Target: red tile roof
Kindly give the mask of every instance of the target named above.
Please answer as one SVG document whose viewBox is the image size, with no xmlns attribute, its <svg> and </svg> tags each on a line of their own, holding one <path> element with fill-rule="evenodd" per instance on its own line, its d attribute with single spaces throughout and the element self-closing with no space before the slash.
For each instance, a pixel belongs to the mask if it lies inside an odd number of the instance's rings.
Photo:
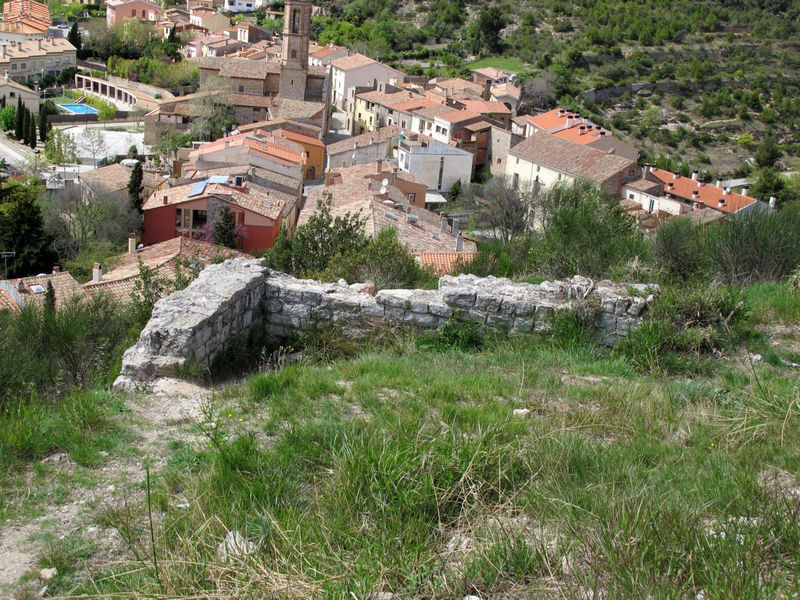
<svg viewBox="0 0 800 600">
<path fill-rule="evenodd" d="M 725 192 L 724 188 L 709 184 L 702 184 L 698 181 L 687 177 L 676 176 L 671 172 L 655 168 L 648 174 L 664 184 L 664 193 L 692 202 L 700 202 L 707 206 L 724 212 L 733 214 L 758 201 L 757 199 L 732 192 Z M 696 192 L 697 196 L 692 195 Z"/>
<path fill-rule="evenodd" d="M 477 254 L 476 252 L 453 252 L 425 253 L 417 254 L 423 267 L 430 269 L 434 274 L 439 276 L 452 273 L 459 264 L 470 264 Z"/>
<path fill-rule="evenodd" d="M 80 291 L 80 286 L 67 271 L 39 276 L 33 276 L 10 280 L 0 280 L 0 310 L 7 310 L 18 311 L 25 305 L 43 306 L 48 281 L 52 283 L 56 297 L 56 307 L 61 306 Z M 20 281 L 22 285 L 22 290 L 17 289 Z"/>
</svg>

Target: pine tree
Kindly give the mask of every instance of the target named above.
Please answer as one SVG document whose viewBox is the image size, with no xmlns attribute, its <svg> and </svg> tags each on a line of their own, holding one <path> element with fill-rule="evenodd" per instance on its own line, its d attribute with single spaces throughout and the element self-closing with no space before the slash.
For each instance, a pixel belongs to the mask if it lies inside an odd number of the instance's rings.
<svg viewBox="0 0 800 600">
<path fill-rule="evenodd" d="M 16 120 L 14 133 L 16 140 L 21 140 L 23 136 L 24 116 L 23 107 L 21 99 L 22 98 L 18 98 L 17 108 L 16 113 Z"/>
<path fill-rule="evenodd" d="M 235 248 L 236 242 L 236 236 L 234 216 L 227 204 L 222 204 L 219 211 L 218 217 L 215 223 L 214 229 L 213 240 L 215 244 L 225 246 L 231 248 Z"/>
<path fill-rule="evenodd" d="M 33 149 L 35 149 L 37 145 L 36 127 L 34 115 L 30 114 L 29 130 L 28 139 L 28 145 Z"/>
<path fill-rule="evenodd" d="M 54 314 L 56 306 L 56 296 L 54 288 L 51 280 L 48 280 L 47 285 L 46 291 L 44 299 L 44 308 L 45 314 L 51 315 Z"/>
<path fill-rule="evenodd" d="M 137 162 L 133 169 L 128 185 L 128 194 L 131 207 L 137 210 L 142 215 L 142 183 L 143 175 L 141 162 Z"/>
</svg>

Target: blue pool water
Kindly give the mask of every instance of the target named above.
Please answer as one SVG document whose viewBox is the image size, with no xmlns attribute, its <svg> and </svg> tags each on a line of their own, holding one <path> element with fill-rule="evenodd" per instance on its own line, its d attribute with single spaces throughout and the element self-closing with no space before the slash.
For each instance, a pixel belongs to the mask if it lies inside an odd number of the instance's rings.
<svg viewBox="0 0 800 600">
<path fill-rule="evenodd" d="M 96 114 L 99 112 L 97 110 L 89 106 L 81 104 L 60 104 L 60 106 L 72 113 L 77 114 Z"/>
</svg>

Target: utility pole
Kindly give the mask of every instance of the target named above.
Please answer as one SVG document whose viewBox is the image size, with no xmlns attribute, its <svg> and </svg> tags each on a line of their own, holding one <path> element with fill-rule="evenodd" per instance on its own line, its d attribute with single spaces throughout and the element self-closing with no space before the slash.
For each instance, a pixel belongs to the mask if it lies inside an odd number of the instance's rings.
<svg viewBox="0 0 800 600">
<path fill-rule="evenodd" d="M 7 264 L 8 258 L 14 258 L 17 252 L 14 251 L 0 251 L 0 255 L 4 260 L 4 279 L 8 279 L 7 274 Z"/>
</svg>

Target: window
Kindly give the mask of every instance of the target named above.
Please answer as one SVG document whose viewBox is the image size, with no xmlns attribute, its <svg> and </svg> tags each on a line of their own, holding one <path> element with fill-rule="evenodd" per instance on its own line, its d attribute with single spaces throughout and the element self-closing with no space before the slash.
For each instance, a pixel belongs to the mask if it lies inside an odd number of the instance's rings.
<svg viewBox="0 0 800 600">
<path fill-rule="evenodd" d="M 132 17 L 136 17 L 136 10 L 134 9 L 131 10 L 131 15 Z"/>
<path fill-rule="evenodd" d="M 444 164 L 445 160 L 443 156 L 442 158 L 441 156 L 440 161 L 438 179 L 438 184 L 437 189 L 441 190 L 443 177 Z"/>
<path fill-rule="evenodd" d="M 562 174 L 558 174 L 558 180 L 561 180 L 562 178 Z"/>
<path fill-rule="evenodd" d="M 17 69 L 17 65 L 18 64 L 14 63 L 12 65 L 12 70 L 16 70 Z"/>
<path fill-rule="evenodd" d="M 516 160 L 515 164 L 518 165 L 519 163 L 519 158 L 517 157 L 515 157 L 515 162 Z"/>
<path fill-rule="evenodd" d="M 629 199 L 634 200 L 634 195 L 633 193 L 629 193 L 628 197 Z"/>
<path fill-rule="evenodd" d="M 651 199 L 650 202 L 649 208 L 649 212 L 652 213 L 654 209 L 654 199 Z"/>
<path fill-rule="evenodd" d="M 15 97 L 15 92 L 13 91 L 10 92 L 10 97 L 13 98 Z"/>
<path fill-rule="evenodd" d="M 20 65 L 20 69 L 26 69 L 26 63 L 21 63 Z"/>
<path fill-rule="evenodd" d="M 207 223 L 207 211 L 203 210 L 192 210 L 192 229 L 200 229 L 204 227 Z"/>
<path fill-rule="evenodd" d="M 502 160 L 501 158 L 497 158 L 496 163 L 496 164 L 500 165 Z"/>
<path fill-rule="evenodd" d="M 243 85 L 239 85 L 238 87 L 238 91 L 241 93 L 244 92 L 244 87 Z"/>
<path fill-rule="evenodd" d="M 291 53 L 291 57 L 292 59 L 296 59 L 297 57 L 297 52 L 296 50 L 292 50 Z"/>
<path fill-rule="evenodd" d="M 415 193 L 406 193 L 406 195 L 405 195 L 407 200 L 412 203 L 415 201 L 416 195 Z"/>
<path fill-rule="evenodd" d="M 514 172 L 512 184 L 513 189 L 518 189 L 519 185 L 519 174 Z"/>
<path fill-rule="evenodd" d="M 299 9 L 294 9 L 292 16 L 292 33 L 299 33 L 300 23 L 300 18 Z"/>
</svg>

